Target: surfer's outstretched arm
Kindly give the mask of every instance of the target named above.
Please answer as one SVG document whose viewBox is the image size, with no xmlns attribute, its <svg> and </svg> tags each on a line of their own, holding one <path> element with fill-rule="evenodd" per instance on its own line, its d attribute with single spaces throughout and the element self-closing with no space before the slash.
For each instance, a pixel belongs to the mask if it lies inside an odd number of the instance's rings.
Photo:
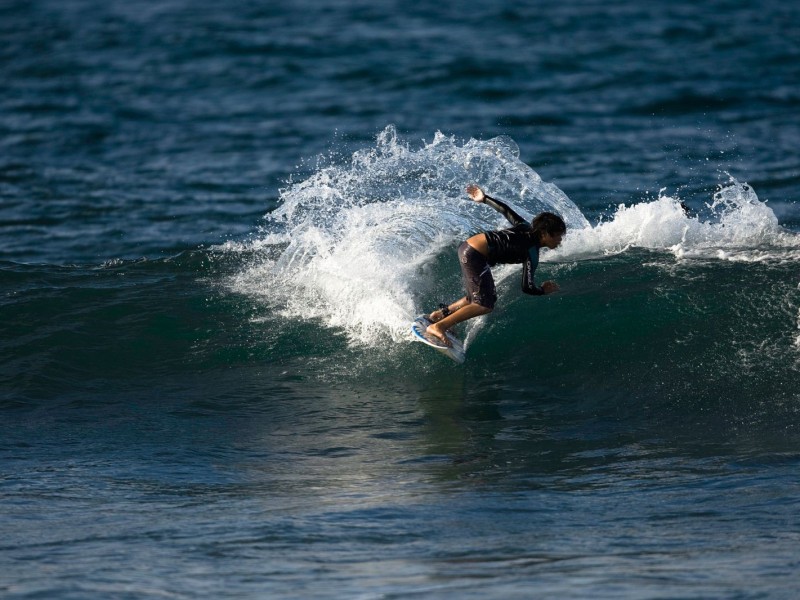
<svg viewBox="0 0 800 600">
<path fill-rule="evenodd" d="M 514 226 L 528 222 L 505 203 L 489 196 L 484 193 L 482 189 L 475 185 L 469 185 L 467 188 L 467 193 L 473 201 L 487 204 L 506 218 Z"/>
</svg>

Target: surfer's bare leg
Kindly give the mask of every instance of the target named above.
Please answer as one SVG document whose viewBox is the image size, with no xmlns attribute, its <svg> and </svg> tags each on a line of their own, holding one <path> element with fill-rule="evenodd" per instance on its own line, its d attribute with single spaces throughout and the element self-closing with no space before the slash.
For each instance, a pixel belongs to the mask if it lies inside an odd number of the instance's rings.
<svg viewBox="0 0 800 600">
<path fill-rule="evenodd" d="M 454 312 L 427 327 L 426 332 L 436 337 L 449 346 L 450 344 L 445 335 L 445 332 L 457 324 L 472 318 L 487 314 L 493 310 L 476 303 L 467 303 Z"/>
<path fill-rule="evenodd" d="M 463 298 L 454 302 L 448 306 L 448 314 L 451 314 L 459 310 L 470 303 L 469 299 L 467 297 L 463 297 Z M 442 308 L 438 310 L 434 311 L 428 316 L 428 320 L 432 323 L 436 323 L 445 317 Z"/>
</svg>

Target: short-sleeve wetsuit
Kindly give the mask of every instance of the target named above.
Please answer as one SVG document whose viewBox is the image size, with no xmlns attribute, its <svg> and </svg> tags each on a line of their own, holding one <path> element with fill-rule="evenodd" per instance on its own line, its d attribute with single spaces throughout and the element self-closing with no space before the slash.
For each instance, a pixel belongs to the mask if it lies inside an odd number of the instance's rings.
<svg viewBox="0 0 800 600">
<path fill-rule="evenodd" d="M 522 291 L 527 294 L 536 295 L 543 295 L 545 291 L 534 283 L 534 273 L 538 266 L 540 244 L 537 234 L 533 232 L 531 224 L 501 201 L 485 196 L 484 202 L 499 212 L 511 223 L 512 227 L 501 230 L 485 232 L 489 255 L 485 256 L 465 242 L 460 246 L 458 252 L 468 298 L 473 302 L 492 309 L 496 301 L 496 290 L 490 267 L 496 264 L 523 264 L 522 283 Z"/>
</svg>

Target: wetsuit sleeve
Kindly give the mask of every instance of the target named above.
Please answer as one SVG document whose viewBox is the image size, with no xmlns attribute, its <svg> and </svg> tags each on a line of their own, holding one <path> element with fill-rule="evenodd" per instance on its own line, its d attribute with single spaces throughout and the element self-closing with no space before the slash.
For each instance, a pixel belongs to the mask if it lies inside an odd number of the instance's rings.
<svg viewBox="0 0 800 600">
<path fill-rule="evenodd" d="M 485 195 L 484 203 L 491 207 L 502 215 L 513 225 L 527 224 L 528 222 L 502 201 L 498 200 L 487 195 Z"/>
<path fill-rule="evenodd" d="M 539 261 L 538 248 L 534 247 L 529 249 L 528 256 L 523 264 L 522 279 L 522 291 L 527 294 L 532 295 L 544 295 L 544 291 L 542 287 L 536 286 L 534 280 L 534 275 Z"/>
</svg>

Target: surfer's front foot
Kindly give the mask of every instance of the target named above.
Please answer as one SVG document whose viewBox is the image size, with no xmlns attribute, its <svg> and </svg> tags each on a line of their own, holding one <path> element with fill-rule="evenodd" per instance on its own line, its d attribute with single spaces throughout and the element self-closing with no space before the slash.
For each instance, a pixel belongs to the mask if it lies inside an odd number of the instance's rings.
<svg viewBox="0 0 800 600">
<path fill-rule="evenodd" d="M 439 327 L 438 328 L 435 323 L 426 328 L 426 333 L 433 336 L 439 340 L 448 347 L 452 346 L 450 342 L 443 331 L 441 331 Z"/>
</svg>

